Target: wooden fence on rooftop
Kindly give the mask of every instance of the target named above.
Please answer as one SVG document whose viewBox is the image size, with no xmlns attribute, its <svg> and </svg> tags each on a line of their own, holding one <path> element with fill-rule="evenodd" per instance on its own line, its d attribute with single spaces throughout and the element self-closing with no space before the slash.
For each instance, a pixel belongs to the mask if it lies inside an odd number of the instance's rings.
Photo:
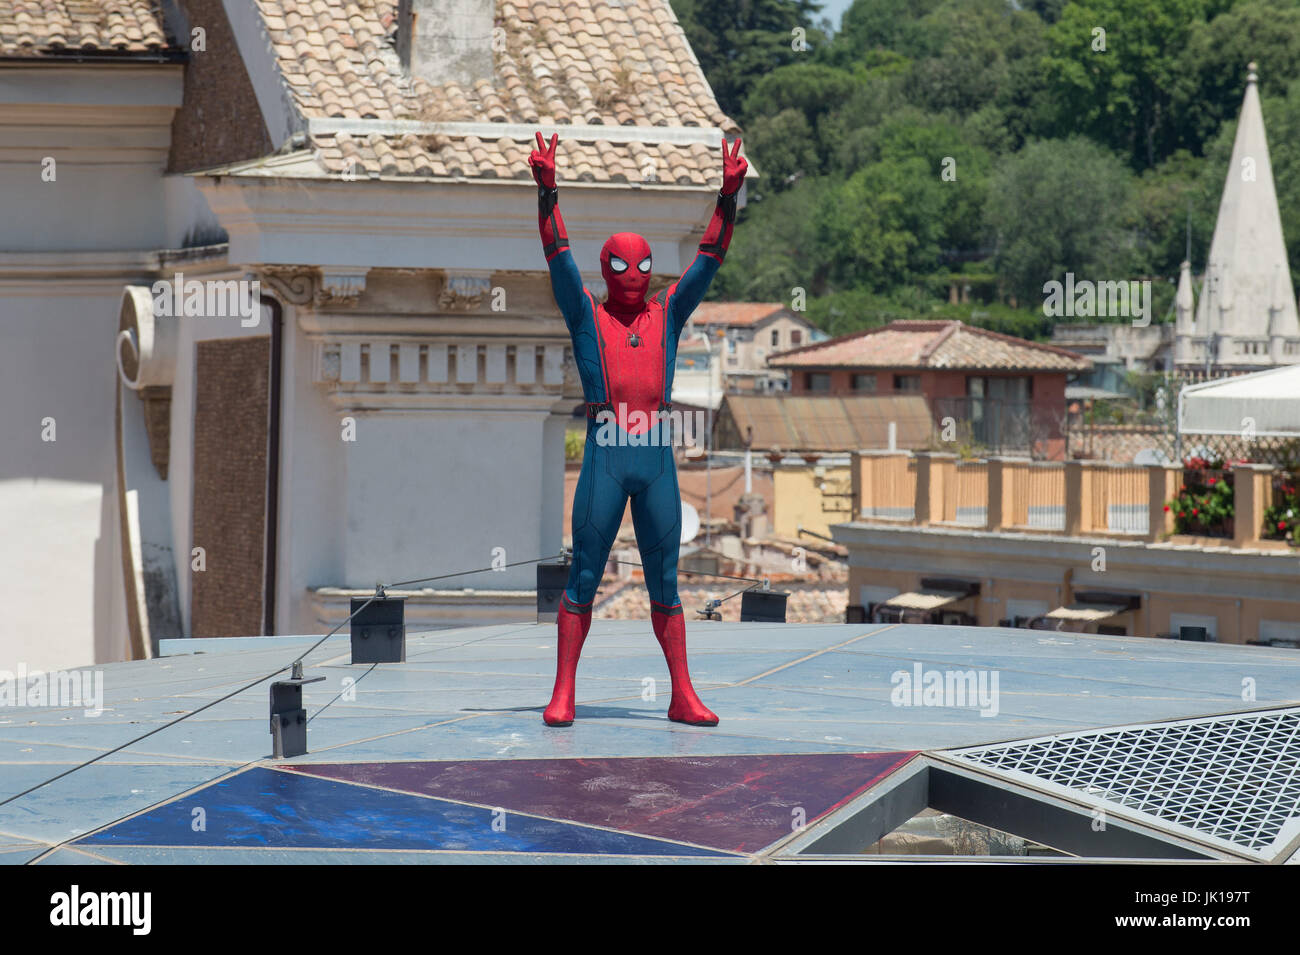
<svg viewBox="0 0 1300 955">
<path fill-rule="evenodd" d="M 1166 538 L 1174 531 L 1173 515 L 1164 505 L 1177 496 L 1184 477 L 1181 465 L 1123 465 L 1088 461 L 1042 462 L 1009 458 L 959 460 L 956 455 L 930 452 L 892 452 L 862 451 L 851 455 L 852 509 L 855 520 L 969 528 L 975 530 L 1108 536 L 1153 541 Z M 1264 511 L 1275 499 L 1275 469 L 1269 465 L 1240 465 L 1233 471 L 1236 516 L 1230 538 L 1237 547 L 1260 542 Z"/>
</svg>

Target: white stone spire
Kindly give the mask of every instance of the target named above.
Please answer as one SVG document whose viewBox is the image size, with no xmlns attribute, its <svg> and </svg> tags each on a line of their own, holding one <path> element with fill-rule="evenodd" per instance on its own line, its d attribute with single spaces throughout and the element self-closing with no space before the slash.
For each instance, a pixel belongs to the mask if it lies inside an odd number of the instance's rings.
<svg viewBox="0 0 1300 955">
<path fill-rule="evenodd" d="M 1195 357 L 1192 339 L 1196 331 L 1194 321 L 1195 302 L 1194 298 L 1191 265 L 1189 260 L 1184 259 L 1180 266 L 1180 274 L 1174 301 L 1175 315 L 1173 358 L 1175 366 L 1187 366 L 1194 362 Z"/>
<path fill-rule="evenodd" d="M 1218 337 L 1212 351 L 1213 364 L 1222 367 L 1265 367 L 1278 362 L 1300 362 L 1300 322 L 1291 281 L 1257 85 L 1256 64 L 1250 63 L 1247 84 L 1208 259 L 1206 274 L 1190 329 L 1179 323 L 1178 336 L 1192 339 L 1176 350 L 1180 361 L 1205 366 L 1207 339 Z M 1183 297 L 1181 276 L 1178 298 L 1180 320 Z"/>
<path fill-rule="evenodd" d="M 1185 259 L 1180 265 L 1180 274 L 1175 299 L 1177 328 L 1181 332 L 1191 333 L 1194 328 L 1193 323 L 1194 300 L 1192 284 L 1191 266 L 1189 261 Z"/>
</svg>

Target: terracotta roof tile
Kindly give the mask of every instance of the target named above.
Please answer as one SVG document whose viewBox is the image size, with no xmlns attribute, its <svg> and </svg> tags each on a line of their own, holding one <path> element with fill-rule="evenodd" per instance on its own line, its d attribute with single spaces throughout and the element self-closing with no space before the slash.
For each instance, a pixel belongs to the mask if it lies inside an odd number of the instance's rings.
<svg viewBox="0 0 1300 955">
<path fill-rule="evenodd" d="M 733 303 L 707 302 L 698 305 L 690 320 L 698 325 L 748 326 L 753 325 L 774 314 L 786 310 L 782 303 L 761 303 L 747 302 Z"/>
<path fill-rule="evenodd" d="M 1091 368 L 1090 359 L 1057 347 L 1029 341 L 966 325 L 959 321 L 896 321 L 888 325 L 791 350 L 769 357 L 769 365 L 778 368 L 842 367 L 1006 370 L 1037 370 L 1082 371 Z"/>
<path fill-rule="evenodd" d="M 167 37 L 158 0 L 0 0 L 0 56 L 37 56 L 69 50 L 94 51 L 123 54 L 174 51 L 179 48 Z"/>
<path fill-rule="evenodd" d="M 450 83 L 436 89 L 406 73 L 389 38 L 396 24 L 397 0 L 311 0 L 255 0 L 295 107 L 307 118 L 363 119 L 526 124 L 720 128 L 729 136 L 739 129 L 720 109 L 666 0 L 568 0 L 496 0 L 496 23 L 506 31 L 503 49 L 495 50 L 495 80 L 466 91 Z M 660 183 L 716 187 L 722 166 L 714 150 L 701 143 L 663 143 L 648 129 L 645 143 L 566 141 L 559 157 L 560 177 L 594 182 L 639 181 L 650 171 Z M 444 167 L 471 176 L 527 178 L 526 158 L 533 145 L 531 136 L 484 141 L 452 133 L 447 136 L 410 138 L 388 135 L 389 153 L 380 154 L 366 137 L 354 140 L 358 175 L 382 175 L 389 160 L 426 174 L 444 175 Z M 338 135 L 312 135 L 312 142 L 328 171 L 333 172 Z"/>
<path fill-rule="evenodd" d="M 810 451 L 839 452 L 888 446 L 889 423 L 895 423 L 897 448 L 916 449 L 927 447 L 931 438 L 933 422 L 926 400 L 920 396 L 777 396 L 728 394 L 718 415 L 723 419 L 729 419 L 735 428 L 725 428 L 735 434 L 749 436 L 754 450 Z"/>
</svg>

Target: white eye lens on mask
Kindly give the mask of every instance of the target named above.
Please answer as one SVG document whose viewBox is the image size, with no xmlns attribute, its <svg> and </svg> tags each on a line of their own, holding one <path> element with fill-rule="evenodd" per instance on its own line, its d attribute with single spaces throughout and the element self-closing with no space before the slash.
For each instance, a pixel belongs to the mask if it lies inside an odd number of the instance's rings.
<svg viewBox="0 0 1300 955">
<path fill-rule="evenodd" d="M 620 258 L 616 256 L 611 256 L 610 261 L 610 268 L 616 273 L 621 273 L 627 270 L 628 264 Z"/>
<path fill-rule="evenodd" d="M 638 268 L 641 273 L 649 274 L 651 267 L 651 257 L 647 256 L 638 264 Z"/>
</svg>

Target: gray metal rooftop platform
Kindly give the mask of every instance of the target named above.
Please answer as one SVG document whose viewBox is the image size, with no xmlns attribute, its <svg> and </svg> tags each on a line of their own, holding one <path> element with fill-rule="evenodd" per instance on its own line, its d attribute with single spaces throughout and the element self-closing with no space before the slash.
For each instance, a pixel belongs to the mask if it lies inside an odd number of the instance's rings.
<svg viewBox="0 0 1300 955">
<path fill-rule="evenodd" d="M 346 633 L 330 639 L 306 657 L 306 676 L 326 679 L 304 687 L 309 753 L 287 760 L 271 760 L 267 681 L 0 808 L 0 860 L 10 863 L 423 863 L 872 861 L 863 850 L 923 808 L 933 808 L 1032 838 L 1080 859 L 1283 861 L 1300 857 L 1300 781 L 1297 776 L 1300 653 L 1289 650 L 1005 629 L 903 625 L 687 624 L 696 687 L 722 721 L 715 729 L 667 722 L 667 670 L 647 622 L 596 620 L 579 667 L 577 721 L 568 728 L 547 728 L 540 719 L 554 679 L 555 625 L 505 625 L 410 634 L 405 664 L 351 665 Z M 0 800 L 9 797 L 289 663 L 318 637 L 165 640 L 160 659 L 104 665 L 104 711 L 92 717 L 81 707 L 0 707 Z"/>
</svg>

